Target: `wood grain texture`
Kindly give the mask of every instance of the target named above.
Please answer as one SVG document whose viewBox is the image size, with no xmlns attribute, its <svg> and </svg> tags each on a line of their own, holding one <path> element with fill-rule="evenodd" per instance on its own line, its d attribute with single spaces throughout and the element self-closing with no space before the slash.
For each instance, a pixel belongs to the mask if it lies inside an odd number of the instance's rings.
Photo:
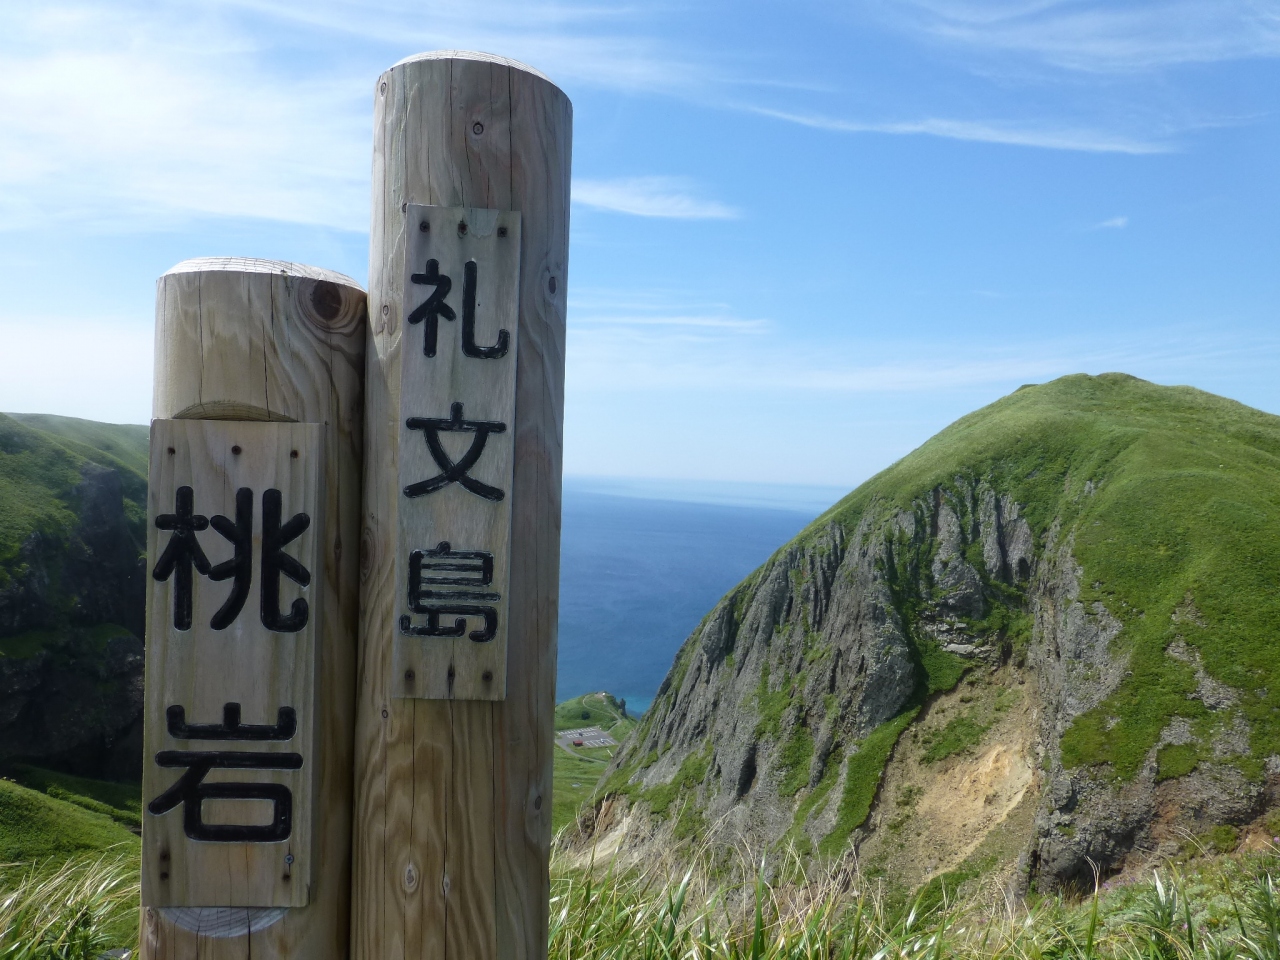
<svg viewBox="0 0 1280 960">
<path fill-rule="evenodd" d="M 361 572 L 362 596 L 358 708 L 352 955 L 360 960 L 402 960 L 423 957 L 469 960 L 542 960 L 546 953 L 559 555 L 565 315 L 572 107 L 563 93 L 537 72 L 502 58 L 453 51 L 410 58 L 383 74 L 375 87 L 375 131 L 370 273 L 371 318 L 366 389 L 368 443 Z M 521 234 L 506 701 L 497 702 L 402 700 L 388 687 L 395 611 L 395 547 L 399 499 L 397 446 L 407 209 L 409 203 L 520 211 Z"/>
<path fill-rule="evenodd" d="M 284 519 L 303 512 L 310 524 L 285 550 L 308 571 L 319 571 L 319 545 L 324 539 L 323 486 L 323 426 L 315 424 L 193 420 L 154 420 L 152 427 L 148 555 L 153 565 L 174 534 L 156 528 L 156 516 L 174 513 L 176 490 L 191 488 L 193 512 L 206 518 L 237 516 L 237 490 L 252 490 L 252 586 L 235 621 L 218 630 L 210 622 L 232 591 L 232 584 L 194 575 L 191 623 L 185 630 L 174 627 L 177 569 L 162 580 L 149 578 L 144 727 L 143 796 L 150 801 L 171 788 L 188 770 L 156 764 L 157 751 L 300 755 L 302 768 L 210 770 L 203 783 L 279 784 L 290 791 L 290 833 L 286 841 L 246 843 L 192 841 L 183 832 L 187 801 L 159 814 L 143 810 L 142 900 L 152 906 L 307 906 L 315 861 L 312 830 L 315 805 L 316 637 L 324 583 L 320 576 L 299 587 L 282 578 L 278 609 L 287 611 L 296 596 L 308 603 L 308 620 L 300 630 L 276 633 L 266 628 L 261 617 L 263 494 L 268 488 L 280 491 Z M 187 724 L 222 725 L 226 703 L 238 704 L 242 725 L 276 725 L 281 706 L 294 710 L 296 728 L 286 740 L 254 742 L 176 736 L 168 727 L 166 711 L 172 704 L 183 708 Z M 275 809 L 272 802 L 215 800 L 200 803 L 202 822 L 253 825 L 270 823 Z M 211 565 L 233 556 L 231 545 L 211 527 L 194 535 Z"/>
<path fill-rule="evenodd" d="M 506 685 L 516 369 L 517 365 L 520 219 L 519 212 L 407 204 L 408 236 L 403 302 L 406 315 L 444 289 L 439 284 L 417 283 L 429 261 L 451 285 L 443 301 L 456 319 L 425 319 L 412 326 L 400 354 L 402 370 L 398 429 L 400 502 L 396 553 L 397 621 L 389 686 L 401 696 L 429 699 L 502 700 Z M 447 544 L 451 553 L 484 553 L 490 560 L 487 580 L 475 571 L 479 558 L 469 560 L 470 571 L 451 570 L 452 577 L 468 583 L 429 587 L 442 601 L 419 600 L 418 606 L 433 610 L 435 628 L 458 636 L 415 636 L 410 633 L 433 627 L 429 616 L 411 608 L 410 594 L 422 580 L 413 576 L 411 552 L 423 551 L 423 563 Z M 501 424 L 499 432 L 439 432 L 435 436 L 447 457 L 458 463 L 475 447 L 480 455 L 460 480 L 415 497 L 406 496 L 412 484 L 441 475 L 443 468 L 429 448 L 425 431 L 408 427 L 423 417 L 448 420 L 455 405 L 463 421 Z M 467 356 L 464 271 L 469 262 L 475 269 L 473 348 L 503 348 L 499 357 Z M 491 611 L 492 627 L 475 611 Z M 485 485 L 479 494 L 466 483 Z"/>
<path fill-rule="evenodd" d="M 317 807 L 314 828 L 315 865 L 309 905 L 304 908 L 184 909 L 142 905 L 142 956 L 170 960 L 247 960 L 251 958 L 343 958 L 349 946 L 351 776 L 355 659 L 359 598 L 359 549 L 364 414 L 363 403 L 367 312 L 364 293 L 354 281 L 333 272 L 286 262 L 226 258 L 188 261 L 165 274 L 157 284 L 156 361 L 153 417 L 323 423 L 325 530 L 322 552 L 323 587 L 316 691 L 318 731 L 317 793 L 325 801 Z"/>
</svg>

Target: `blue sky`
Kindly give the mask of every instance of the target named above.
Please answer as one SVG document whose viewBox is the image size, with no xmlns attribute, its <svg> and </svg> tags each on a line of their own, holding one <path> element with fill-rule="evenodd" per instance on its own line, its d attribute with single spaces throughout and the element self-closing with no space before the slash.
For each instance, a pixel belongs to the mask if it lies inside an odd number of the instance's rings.
<svg viewBox="0 0 1280 960">
<path fill-rule="evenodd" d="M 243 2 L 54 3 L 0 6 L 0 408 L 142 423 L 149 417 L 154 279 L 189 256 L 239 255 L 301 260 L 366 279 L 372 89 L 378 73 L 407 54 L 434 48 L 482 49 L 527 61 L 560 83 L 576 105 L 565 464 L 572 475 L 854 486 L 959 416 L 1020 386 L 1072 372 L 1121 370 L 1164 383 L 1188 383 L 1280 413 L 1280 121 L 1280 1 L 921 0 L 765 3 Z"/>
</svg>

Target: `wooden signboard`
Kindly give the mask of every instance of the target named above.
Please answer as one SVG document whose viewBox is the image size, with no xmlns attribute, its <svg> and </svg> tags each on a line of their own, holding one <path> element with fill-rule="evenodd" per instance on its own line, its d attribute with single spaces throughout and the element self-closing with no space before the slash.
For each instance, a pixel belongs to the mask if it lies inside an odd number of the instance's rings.
<svg viewBox="0 0 1280 960">
<path fill-rule="evenodd" d="M 519 212 L 409 204 L 403 309 L 406 319 L 401 350 L 399 422 L 399 531 L 395 555 L 397 606 L 390 689 L 398 696 L 431 699 L 498 700 L 505 698 L 510 566 L 520 235 Z"/>
<path fill-rule="evenodd" d="M 325 468 L 322 424 L 157 419 L 152 425 L 149 491 L 149 583 L 145 713 L 143 902 L 153 906 L 204 907 L 301 907 L 308 904 L 313 873 L 313 825 L 316 800 L 317 624 L 321 601 Z"/>
<path fill-rule="evenodd" d="M 365 437 L 351 951 L 352 960 L 545 960 L 547 953 L 560 529 L 561 461 L 572 107 L 564 93 L 534 69 L 499 56 L 456 50 L 412 56 L 382 73 L 374 87 L 375 122 L 365 409 Z"/>
</svg>

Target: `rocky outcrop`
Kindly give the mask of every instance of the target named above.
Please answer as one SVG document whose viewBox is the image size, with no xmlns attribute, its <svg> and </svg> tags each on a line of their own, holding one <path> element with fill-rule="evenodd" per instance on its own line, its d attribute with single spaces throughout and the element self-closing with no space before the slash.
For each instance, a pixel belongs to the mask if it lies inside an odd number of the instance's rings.
<svg viewBox="0 0 1280 960">
<path fill-rule="evenodd" d="M 1077 719 L 1108 701 L 1128 672 L 1121 622 L 1100 602 L 1084 603 L 1073 537 L 1054 522 L 1038 542 L 1019 504 L 983 479 L 957 478 L 904 508 L 872 501 L 851 529 L 835 521 L 817 525 L 787 546 L 712 610 L 680 652 L 648 714 L 614 759 L 600 803 L 562 840 L 568 847 L 602 845 L 638 856 L 686 835 L 765 850 L 786 843 L 814 853 L 883 856 L 894 844 L 877 839 L 874 832 L 900 828 L 915 804 L 904 773 L 891 778 L 899 795 L 891 802 L 878 795 L 881 765 L 854 762 L 865 750 L 889 749 L 913 716 L 922 721 L 966 672 L 973 684 L 1022 683 L 1023 731 L 1005 714 L 982 719 L 962 707 L 976 692 L 950 705 L 974 729 L 999 733 L 975 770 L 942 764 L 938 782 L 986 783 L 998 761 L 1009 767 L 1013 788 L 976 799 L 973 816 L 938 799 L 926 780 L 919 814 L 950 830 L 1023 829 L 1012 886 L 1035 882 L 1041 890 L 1091 887 L 1095 867 L 1108 875 L 1143 857 L 1170 853 L 1207 823 L 1248 823 L 1266 804 L 1267 786 L 1244 776 L 1229 758 L 1248 751 L 1249 726 L 1239 712 L 1237 693 L 1207 674 L 1194 647 L 1177 641 L 1168 652 L 1196 671 L 1196 699 L 1223 716 L 1213 758 L 1175 782 L 1160 779 L 1159 748 L 1192 739 L 1187 721 L 1171 722 L 1136 776 L 1118 779 L 1107 765 L 1063 766 L 1061 740 Z M 934 777 L 915 746 L 914 770 Z M 983 839 L 976 835 L 956 845 L 972 853 Z M 1196 617 L 1190 599 L 1175 617 Z"/>
<path fill-rule="evenodd" d="M 641 726 L 615 758 L 610 773 L 620 790 L 640 800 L 673 784 L 681 786 L 684 807 L 724 836 L 764 846 L 802 835 L 810 847 L 820 847 L 840 826 L 840 801 L 854 756 L 872 733 L 928 698 L 932 674 L 958 677 L 969 663 L 997 662 L 1009 655 L 1005 628 L 988 629 L 979 622 L 1025 588 L 1035 562 L 1031 533 L 1016 504 L 981 485 L 957 477 L 956 483 L 903 510 L 872 503 L 851 531 L 836 523 L 819 525 L 774 556 L 755 576 L 721 601 L 682 649 Z M 804 799 L 825 784 L 828 802 L 796 815 Z M 633 817 L 624 821 L 643 831 Z"/>
<path fill-rule="evenodd" d="M 16 545 L 6 557 L 0 550 L 0 762 L 22 760 L 86 776 L 135 780 L 141 773 L 142 643 L 145 621 L 144 479 L 104 456 L 104 464 L 72 452 L 45 435 L 0 415 L 0 468 L 7 456 L 24 466 L 25 488 L 4 488 L 41 508 L 24 511 L 0 501 L 11 522 L 3 531 Z M 16 518 L 27 523 L 15 530 Z"/>
<path fill-rule="evenodd" d="M 1214 743 L 1215 758 L 1184 775 L 1162 782 L 1158 760 L 1160 747 L 1193 743 L 1191 724 L 1181 717 L 1172 718 L 1132 779 L 1117 778 L 1108 767 L 1064 767 L 1060 742 L 1076 718 L 1102 704 L 1126 676 L 1128 652 L 1115 644 L 1123 624 L 1098 601 L 1086 607 L 1079 599 L 1082 572 L 1074 557 L 1070 537 L 1058 544 L 1056 527 L 1031 595 L 1037 626 L 1028 662 L 1036 674 L 1043 705 L 1040 738 L 1046 773 L 1042 800 L 1024 862 L 1029 875 L 1038 879 L 1042 888 L 1092 889 L 1095 868 L 1105 875 L 1122 868 L 1129 859 L 1175 855 L 1186 840 L 1214 824 L 1246 824 L 1262 812 L 1268 801 L 1268 783 L 1247 778 L 1238 767 L 1224 761 L 1249 752 L 1249 727 L 1238 709 L 1238 693 L 1205 673 L 1198 653 L 1179 638 L 1166 648 L 1166 655 L 1194 666 L 1197 682 L 1193 697 L 1224 718 L 1223 732 Z M 1173 617 L 1197 618 L 1190 599 Z"/>
<path fill-rule="evenodd" d="M 95 635 L 73 631 L 54 645 L 24 658 L 0 657 L 0 759 L 20 760 L 99 779 L 134 781 L 141 778 L 141 715 L 143 703 L 143 643 L 125 631 L 111 637 L 107 630 L 98 630 Z"/>
</svg>

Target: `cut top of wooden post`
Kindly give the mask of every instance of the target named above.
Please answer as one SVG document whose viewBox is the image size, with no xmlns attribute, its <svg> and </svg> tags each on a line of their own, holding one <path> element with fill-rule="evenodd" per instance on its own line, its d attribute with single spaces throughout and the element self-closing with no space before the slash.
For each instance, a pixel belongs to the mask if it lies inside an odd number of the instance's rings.
<svg viewBox="0 0 1280 960">
<path fill-rule="evenodd" d="M 356 281 L 337 272 L 290 262 L 243 258 L 200 258 L 179 263 L 158 280 L 153 412 L 155 417 L 243 420 L 308 421 L 329 407 L 334 385 L 330 374 L 347 368 L 358 377 L 363 369 L 365 293 Z"/>
</svg>

